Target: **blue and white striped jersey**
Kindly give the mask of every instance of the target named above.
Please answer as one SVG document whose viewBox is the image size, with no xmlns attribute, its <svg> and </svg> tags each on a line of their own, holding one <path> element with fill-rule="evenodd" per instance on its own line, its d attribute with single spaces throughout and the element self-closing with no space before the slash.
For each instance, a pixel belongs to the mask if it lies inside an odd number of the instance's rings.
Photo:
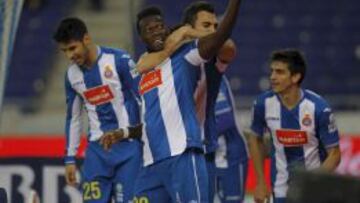
<svg viewBox="0 0 360 203">
<path fill-rule="evenodd" d="M 244 161 L 248 159 L 248 150 L 246 140 L 242 133 L 237 121 L 236 110 L 233 96 L 230 85 L 226 77 L 223 75 L 222 79 L 219 93 L 217 98 L 216 105 L 216 124 L 218 136 L 218 142 L 219 146 L 216 152 L 216 156 L 215 163 L 218 168 L 226 168 L 232 165 L 238 164 L 239 162 Z"/>
<path fill-rule="evenodd" d="M 78 148 L 82 129 L 81 113 L 84 106 L 88 116 L 89 128 L 88 141 L 96 141 L 102 136 L 104 132 L 137 124 L 140 122 L 139 109 L 139 105 L 136 93 L 133 89 L 136 87 L 130 73 L 130 68 L 134 63 L 128 54 L 124 50 L 100 47 L 98 49 L 98 57 L 96 62 L 91 68 L 82 68 L 73 63 L 67 70 L 65 82 L 67 110 L 66 123 L 66 155 L 65 162 L 69 163 L 73 162 Z"/>
<path fill-rule="evenodd" d="M 196 115 L 194 99 L 193 97 L 195 86 L 192 79 L 192 71 L 205 61 L 200 57 L 195 40 L 186 44 L 181 47 L 172 55 L 152 71 L 141 75 L 139 86 L 139 91 L 142 97 L 142 117 L 144 125 L 142 138 L 144 143 L 144 164 L 148 165 L 166 158 L 180 154 L 188 148 L 202 148 L 199 124 Z"/>
<path fill-rule="evenodd" d="M 279 97 L 271 91 L 266 92 L 258 97 L 254 104 L 252 121 L 251 126 L 252 131 L 258 136 L 263 136 L 265 129 L 269 131 L 272 140 L 271 155 L 271 171 L 273 190 L 276 197 L 285 197 L 288 187 L 288 181 L 292 173 L 292 169 L 299 167 L 307 169 L 314 169 L 320 167 L 321 163 L 326 159 L 327 155 L 326 148 L 337 146 L 339 141 L 339 136 L 332 111 L 327 102 L 320 96 L 308 90 L 302 90 L 302 97 L 297 106 L 290 110 L 283 106 Z"/>
</svg>

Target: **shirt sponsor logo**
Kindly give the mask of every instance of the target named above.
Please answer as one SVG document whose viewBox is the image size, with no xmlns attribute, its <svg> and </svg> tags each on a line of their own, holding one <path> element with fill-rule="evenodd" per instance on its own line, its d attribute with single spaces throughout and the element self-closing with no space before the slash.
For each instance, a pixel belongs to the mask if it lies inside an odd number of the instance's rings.
<svg viewBox="0 0 360 203">
<path fill-rule="evenodd" d="M 308 143 L 308 139 L 306 131 L 287 129 L 278 129 L 280 130 L 276 130 L 276 136 L 279 142 L 280 143 L 284 145 L 286 147 L 294 147 L 301 146 Z"/>
<path fill-rule="evenodd" d="M 160 69 L 156 69 L 156 70 L 150 72 L 142 75 L 139 86 L 139 93 L 142 95 L 148 92 L 154 88 L 162 84 L 162 80 L 161 71 Z"/>
<path fill-rule="evenodd" d="M 109 86 L 110 85 L 104 85 L 100 86 L 89 89 L 88 90 L 84 92 L 84 96 L 89 103 L 93 105 L 99 105 L 110 102 L 114 97 L 114 96 Z"/>
</svg>

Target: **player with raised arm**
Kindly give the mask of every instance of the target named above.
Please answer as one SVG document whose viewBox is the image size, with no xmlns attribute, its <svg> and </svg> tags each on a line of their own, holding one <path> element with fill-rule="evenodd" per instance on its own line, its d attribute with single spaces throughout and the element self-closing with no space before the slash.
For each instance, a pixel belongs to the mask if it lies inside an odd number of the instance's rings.
<svg viewBox="0 0 360 203">
<path fill-rule="evenodd" d="M 269 196 L 268 190 L 265 183 L 263 170 L 264 154 L 263 135 L 267 130 L 270 134 L 272 142 L 271 149 L 271 175 L 272 191 L 275 203 L 281 203 L 285 202 L 286 195 L 288 188 L 288 183 L 293 174 L 293 170 L 297 168 L 308 170 L 320 169 L 326 171 L 334 171 L 340 161 L 339 139 L 338 130 L 336 126 L 333 113 L 328 103 L 320 96 L 312 91 L 301 88 L 301 83 L 305 77 L 306 69 L 306 63 L 304 58 L 298 50 L 294 49 L 273 51 L 270 61 L 270 79 L 272 90 L 266 92 L 260 95 L 256 100 L 253 107 L 253 115 L 251 125 L 251 132 L 249 136 L 249 143 L 251 155 L 253 160 L 257 178 L 257 183 L 254 195 L 255 203 L 263 203 Z"/>
<path fill-rule="evenodd" d="M 227 40 L 217 52 L 217 56 L 209 60 L 208 62 L 199 64 L 199 67 L 190 78 L 197 83 L 194 97 L 195 97 L 197 116 L 202 128 L 201 129 L 203 142 L 205 143 L 206 158 L 207 168 L 209 176 L 209 200 L 212 201 L 215 189 L 215 164 L 214 159 L 217 146 L 217 140 L 215 116 L 215 102 L 219 91 L 222 75 L 225 71 L 229 63 L 234 59 L 236 50 L 235 46 L 232 40 Z M 178 44 L 180 37 L 173 37 L 174 33 L 182 33 L 177 36 L 184 36 L 186 33 L 193 38 L 197 38 L 211 34 L 216 31 L 218 24 L 214 8 L 210 3 L 200 1 L 192 3 L 185 9 L 182 23 L 185 25 L 191 25 L 191 28 L 184 26 L 174 31 L 174 32 L 165 42 L 165 48 L 160 51 L 146 55 L 140 59 L 137 65 L 138 72 L 146 72 L 150 70 L 155 66 L 161 63 L 164 59 L 168 57 L 176 50 L 175 45 Z M 171 45 L 168 41 L 173 42 Z M 168 39 L 175 38 L 172 40 Z"/>
<path fill-rule="evenodd" d="M 112 199 L 116 202 L 130 202 L 133 198 L 133 184 L 141 165 L 141 145 L 139 140 L 126 139 L 111 146 L 110 150 L 104 150 L 99 141 L 105 132 L 119 129 L 127 137 L 141 129 L 141 125 L 134 127 L 140 123 L 139 110 L 133 79 L 130 73 L 130 67 L 135 65 L 128 53 L 123 50 L 98 46 L 92 42 L 91 38 L 83 21 L 77 18 L 67 18 L 62 20 L 54 35 L 55 40 L 68 59 L 72 62 L 66 73 L 65 82 L 67 111 L 66 122 L 66 155 L 65 159 L 66 181 L 69 185 L 76 185 L 76 165 L 75 158 L 82 131 L 82 107 L 86 110 L 89 122 L 88 144 L 82 170 L 81 184 L 84 202 L 99 203 L 108 203 Z"/>
<path fill-rule="evenodd" d="M 139 91 L 142 96 L 144 129 L 142 139 L 144 143 L 144 161 L 145 166 L 141 171 L 136 184 L 136 200 L 146 199 L 150 202 L 208 202 L 208 183 L 206 166 L 202 151 L 202 143 L 199 124 L 196 115 L 195 106 L 193 97 L 195 86 L 192 76 L 192 71 L 198 71 L 198 66 L 214 56 L 222 45 L 230 35 L 236 19 L 240 2 L 239 0 L 230 0 L 228 6 L 226 14 L 217 31 L 198 40 L 189 42 L 184 44 L 158 66 L 142 75 L 139 86 Z M 155 8 L 148 8 L 143 10 L 138 14 L 137 25 L 138 31 L 143 41 L 146 45 L 149 53 L 160 51 L 164 49 L 165 40 L 168 35 L 168 30 L 165 25 L 160 10 Z"/>
<path fill-rule="evenodd" d="M 197 115 L 199 121 L 202 128 L 202 137 L 205 149 L 205 155 L 209 181 L 209 201 L 212 202 L 215 194 L 215 176 L 216 172 L 215 159 L 215 152 L 218 146 L 217 139 L 215 115 L 215 107 L 216 99 L 218 95 L 223 74 L 228 67 L 228 65 L 234 58 L 236 54 L 236 49 L 235 45 L 231 39 L 227 39 L 226 41 L 216 53 L 216 56 L 213 57 L 205 63 L 200 64 L 197 74 L 197 84 L 194 97 L 196 103 Z M 218 26 L 218 22 L 214 7 L 210 3 L 203 1 L 198 1 L 189 5 L 185 10 L 183 16 L 183 24 L 190 24 L 196 31 L 208 33 L 209 35 L 217 31 Z"/>
</svg>

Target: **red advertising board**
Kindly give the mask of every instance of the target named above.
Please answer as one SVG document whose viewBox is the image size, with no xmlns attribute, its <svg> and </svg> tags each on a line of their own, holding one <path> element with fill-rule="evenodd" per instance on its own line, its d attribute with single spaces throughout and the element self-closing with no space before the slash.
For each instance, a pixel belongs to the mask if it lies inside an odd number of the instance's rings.
<svg viewBox="0 0 360 203">
<path fill-rule="evenodd" d="M 25 158 L 62 158 L 64 154 L 65 141 L 63 136 L 43 135 L 29 136 L 29 135 L 21 137 L 17 136 L 8 135 L 6 136 L 0 136 L 0 159 Z M 338 173 L 352 175 L 360 177 L 360 135 L 347 135 L 341 137 L 341 144 L 342 160 L 340 165 L 337 170 Z M 247 180 L 247 190 L 251 191 L 254 189 L 256 181 L 252 163 L 249 163 L 249 172 Z M 81 141 L 81 145 L 78 156 L 82 158 L 87 139 L 83 138 Z M 266 160 L 265 168 L 267 172 L 266 174 L 268 181 L 270 176 L 270 171 L 269 160 Z"/>
</svg>

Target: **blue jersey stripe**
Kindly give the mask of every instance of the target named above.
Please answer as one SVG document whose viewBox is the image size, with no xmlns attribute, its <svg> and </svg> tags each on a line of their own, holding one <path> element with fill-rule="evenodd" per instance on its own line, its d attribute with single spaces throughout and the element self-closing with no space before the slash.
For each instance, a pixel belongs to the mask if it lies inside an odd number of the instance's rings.
<svg viewBox="0 0 360 203">
<path fill-rule="evenodd" d="M 276 180 L 276 176 L 278 172 L 276 166 L 276 160 L 275 151 L 275 147 L 273 143 L 273 136 L 270 137 L 271 143 L 271 148 L 270 153 L 271 165 L 270 163 L 271 170 L 270 168 L 271 176 L 271 184 L 272 188 L 274 188 L 274 184 Z"/>
<path fill-rule="evenodd" d="M 289 168 L 304 166 L 305 162 L 304 155 L 304 151 L 302 146 L 298 147 L 284 147 L 285 154 L 287 161 L 288 165 L 288 169 Z M 299 108 L 297 107 L 293 109 L 290 111 L 283 107 L 282 109 L 281 107 L 281 128 L 286 129 L 300 129 L 300 125 L 298 119 L 299 112 Z"/>
</svg>

